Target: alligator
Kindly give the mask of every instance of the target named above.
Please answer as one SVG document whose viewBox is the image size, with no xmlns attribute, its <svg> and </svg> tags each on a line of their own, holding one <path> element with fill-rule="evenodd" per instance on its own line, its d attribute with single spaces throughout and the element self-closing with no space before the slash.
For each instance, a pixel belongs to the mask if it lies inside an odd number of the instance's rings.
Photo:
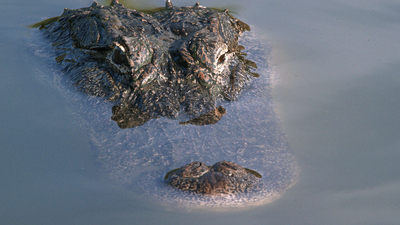
<svg viewBox="0 0 400 225">
<path fill-rule="evenodd" d="M 71 77 L 79 89 L 90 95 L 103 97 L 118 103 L 112 108 L 113 118 L 121 128 L 129 128 L 142 125 L 152 118 L 164 117 L 186 119 L 192 119 L 216 109 L 216 101 L 222 99 L 235 100 L 241 90 L 251 78 L 258 75 L 250 70 L 257 65 L 246 58 L 241 51 L 244 47 L 238 44 L 238 38 L 244 31 L 251 30 L 247 24 L 229 15 L 226 10 L 222 12 L 202 6 L 198 3 L 189 7 L 174 7 L 168 0 L 165 9 L 148 14 L 127 8 L 114 0 L 110 6 L 103 6 L 94 1 L 91 7 L 74 10 L 66 9 L 61 16 L 42 22 L 40 26 L 51 40 L 58 53 L 57 61 Z"/>
<path fill-rule="evenodd" d="M 251 28 L 247 24 L 230 15 L 228 10 L 218 10 L 205 7 L 197 3 L 193 6 L 176 7 L 168 0 L 165 7 L 147 13 L 128 8 L 114 0 L 109 7 L 94 2 L 90 7 L 75 9 L 65 9 L 61 16 L 48 19 L 34 25 L 40 29 L 51 42 L 57 64 L 61 65 L 63 74 L 83 93 L 104 99 L 103 106 L 112 105 L 111 118 L 121 128 L 133 128 L 119 130 L 104 128 L 108 121 L 94 123 L 91 136 L 103 167 L 109 170 L 113 178 L 135 189 L 140 189 L 166 201 L 175 201 L 207 205 L 241 205 L 270 201 L 281 195 L 297 178 L 297 169 L 295 161 L 281 132 L 270 103 L 262 97 L 269 92 L 248 88 L 254 78 L 260 77 L 256 63 L 248 59 L 243 45 L 239 44 L 239 37 Z M 105 112 L 96 113 L 96 106 L 91 110 L 85 110 L 87 121 L 100 116 Z M 163 170 L 166 174 L 164 182 L 171 190 L 158 182 Z M 257 172 L 228 161 L 233 161 L 257 168 Z M 248 90 L 247 105 L 237 99 L 246 98 L 243 89 Z M 170 168 L 186 162 L 191 164 L 172 170 Z M 255 50 L 266 55 L 265 46 Z M 212 167 L 204 164 L 221 160 Z M 266 63 L 261 55 L 257 63 Z M 269 87 L 268 78 L 259 83 L 267 82 L 264 87 Z M 89 106 L 93 98 L 88 98 Z M 178 120 L 178 125 L 171 122 Z"/>
</svg>

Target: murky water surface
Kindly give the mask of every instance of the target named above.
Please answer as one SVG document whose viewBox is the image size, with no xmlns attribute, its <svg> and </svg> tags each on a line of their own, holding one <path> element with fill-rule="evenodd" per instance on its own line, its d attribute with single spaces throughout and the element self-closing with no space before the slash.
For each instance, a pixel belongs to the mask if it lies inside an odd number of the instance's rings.
<svg viewBox="0 0 400 225">
<path fill-rule="evenodd" d="M 0 59 L 1 126 L 0 131 L 0 224 L 188 224 L 275 224 L 400 224 L 400 176 L 399 172 L 400 150 L 399 102 L 400 20 L 400 4 L 395 1 L 289 1 L 201 1 L 203 5 L 219 8 L 227 8 L 252 26 L 259 38 L 267 41 L 273 46 L 270 65 L 276 78 L 272 90 L 277 114 L 280 118 L 290 146 L 296 157 L 301 171 L 298 182 L 279 199 L 271 204 L 252 208 L 219 212 L 209 211 L 172 210 L 148 200 L 145 196 L 138 196 L 104 177 L 94 159 L 90 138 L 67 99 L 51 82 L 44 73 L 50 69 L 28 51 L 26 44 L 31 40 L 32 31 L 26 26 L 46 18 L 60 15 L 65 7 L 76 8 L 89 6 L 92 1 L 16 1 L 2 0 L 0 11 L 1 48 Z M 163 1 L 151 1 L 137 3 L 142 7 L 163 6 Z M 189 1 L 173 1 L 178 6 L 195 4 Z"/>
</svg>

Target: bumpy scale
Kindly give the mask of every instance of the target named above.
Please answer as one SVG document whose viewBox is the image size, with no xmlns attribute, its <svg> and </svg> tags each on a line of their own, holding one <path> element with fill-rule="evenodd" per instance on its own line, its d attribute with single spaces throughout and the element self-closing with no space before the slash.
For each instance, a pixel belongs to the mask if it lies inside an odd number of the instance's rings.
<svg viewBox="0 0 400 225">
<path fill-rule="evenodd" d="M 261 175 L 254 171 L 240 166 L 231 162 L 221 161 L 210 167 L 206 166 L 204 163 L 198 162 L 193 162 L 180 168 L 171 171 L 166 174 L 165 179 L 170 185 L 184 191 L 188 191 L 200 194 L 213 195 L 234 194 L 240 192 L 245 192 L 257 187 L 259 179 Z"/>
</svg>

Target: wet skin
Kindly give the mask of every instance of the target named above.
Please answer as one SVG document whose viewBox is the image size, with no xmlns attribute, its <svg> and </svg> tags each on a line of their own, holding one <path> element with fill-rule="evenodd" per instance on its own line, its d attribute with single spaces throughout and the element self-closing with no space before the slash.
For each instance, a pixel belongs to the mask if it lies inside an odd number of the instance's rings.
<svg viewBox="0 0 400 225">
<path fill-rule="evenodd" d="M 149 14 L 127 8 L 114 0 L 110 6 L 102 6 L 95 2 L 90 7 L 73 10 L 66 9 L 62 15 L 34 25 L 42 30 L 51 41 L 57 55 L 56 60 L 78 88 L 89 95 L 101 97 L 116 104 L 112 108 L 112 119 L 122 128 L 130 128 L 142 125 L 152 118 L 167 117 L 180 120 L 180 124 L 209 125 L 217 123 L 227 111 L 221 106 L 217 106 L 216 102 L 223 100 L 233 101 L 237 99 L 241 90 L 256 74 L 250 71 L 257 66 L 245 58 L 245 54 L 240 52 L 245 48 L 238 44 L 238 38 L 245 31 L 250 29 L 248 25 L 228 14 L 227 10 L 219 11 L 204 7 L 197 3 L 193 6 L 175 7 L 168 1 L 166 7 Z M 194 162 L 166 174 L 166 182 L 181 190 L 209 195 L 232 194 L 239 192 L 245 192 L 257 186 L 260 175 L 256 172 L 231 162 L 221 161 L 210 167 L 198 162 Z"/>
</svg>

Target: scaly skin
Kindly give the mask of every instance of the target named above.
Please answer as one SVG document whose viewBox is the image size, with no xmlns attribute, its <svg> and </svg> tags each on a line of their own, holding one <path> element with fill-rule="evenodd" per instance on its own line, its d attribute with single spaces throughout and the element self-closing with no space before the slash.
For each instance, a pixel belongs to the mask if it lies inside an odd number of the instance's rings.
<svg viewBox="0 0 400 225">
<path fill-rule="evenodd" d="M 188 191 L 200 194 L 211 195 L 215 195 L 232 194 L 249 191 L 258 185 L 258 180 L 262 176 L 254 171 L 242 167 L 232 162 L 221 161 L 209 167 L 200 162 L 194 162 L 172 171 L 167 174 L 165 178 L 170 185 L 181 190 Z"/>
<path fill-rule="evenodd" d="M 140 126 L 152 118 L 162 117 L 177 118 L 182 121 L 195 118 L 213 111 L 217 108 L 216 103 L 219 99 L 235 100 L 243 87 L 254 74 L 249 70 L 257 66 L 244 58 L 241 52 L 243 46 L 238 45 L 238 38 L 244 31 L 249 30 L 249 26 L 226 13 L 198 5 L 183 7 L 175 7 L 168 1 L 165 9 L 149 14 L 126 8 L 114 0 L 110 6 L 102 6 L 95 2 L 90 7 L 73 10 L 66 9 L 60 17 L 40 23 L 40 27 L 51 40 L 57 53 L 57 60 L 79 89 L 90 95 L 102 97 L 115 102 L 112 119 L 116 121 L 121 128 Z M 196 123 L 200 125 L 206 125 L 207 121 Z M 218 121 L 221 117 L 216 117 L 213 121 Z"/>
</svg>

